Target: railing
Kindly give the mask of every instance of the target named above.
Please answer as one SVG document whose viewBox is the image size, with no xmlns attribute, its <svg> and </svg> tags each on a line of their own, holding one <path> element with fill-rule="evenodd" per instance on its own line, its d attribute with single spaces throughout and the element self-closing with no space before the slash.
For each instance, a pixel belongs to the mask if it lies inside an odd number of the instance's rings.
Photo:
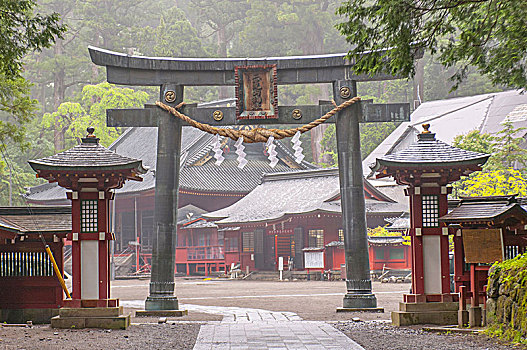
<svg viewBox="0 0 527 350">
<path fill-rule="evenodd" d="M 0 277 L 36 277 L 53 276 L 54 273 L 51 261 L 45 251 L 27 252 L 14 251 L 16 252 L 0 252 Z"/>
<path fill-rule="evenodd" d="M 224 252 L 222 246 L 210 246 L 206 247 L 187 247 L 187 260 L 205 260 L 220 259 L 224 259 Z"/>
<path fill-rule="evenodd" d="M 517 256 L 521 254 L 521 247 L 519 246 L 505 246 L 505 258 L 506 260 L 515 258 Z"/>
</svg>

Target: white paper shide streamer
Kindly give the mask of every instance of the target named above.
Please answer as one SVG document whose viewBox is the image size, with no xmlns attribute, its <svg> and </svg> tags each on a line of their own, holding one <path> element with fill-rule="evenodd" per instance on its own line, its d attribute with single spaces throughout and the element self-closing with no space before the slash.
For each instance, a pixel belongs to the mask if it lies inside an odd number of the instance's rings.
<svg viewBox="0 0 527 350">
<path fill-rule="evenodd" d="M 245 146 L 243 146 L 243 137 L 239 137 L 235 144 L 236 150 L 235 152 L 238 156 L 237 160 L 238 162 L 238 168 L 243 169 L 246 165 L 249 162 L 245 159 L 246 154 L 243 150 L 245 149 Z"/>
<path fill-rule="evenodd" d="M 278 162 L 278 158 L 276 157 L 277 153 L 275 149 L 276 149 L 276 145 L 274 145 L 274 137 L 270 136 L 267 141 L 266 145 L 268 154 L 268 158 L 270 162 L 269 166 L 270 165 L 273 169 L 277 164 Z"/>
<path fill-rule="evenodd" d="M 220 136 L 221 135 L 217 134 L 215 136 L 214 146 L 213 146 L 212 150 L 214 153 L 214 157 L 216 160 L 215 165 L 220 166 L 224 160 L 225 159 L 222 154 L 223 154 L 223 152 L 221 148 L 220 140 Z"/>
<path fill-rule="evenodd" d="M 292 147 L 295 152 L 294 154 L 295 160 L 299 165 L 305 157 L 303 154 L 303 148 L 301 147 L 301 143 L 303 143 L 299 140 L 300 138 L 301 132 L 299 131 L 292 137 L 291 141 L 293 145 Z"/>
</svg>

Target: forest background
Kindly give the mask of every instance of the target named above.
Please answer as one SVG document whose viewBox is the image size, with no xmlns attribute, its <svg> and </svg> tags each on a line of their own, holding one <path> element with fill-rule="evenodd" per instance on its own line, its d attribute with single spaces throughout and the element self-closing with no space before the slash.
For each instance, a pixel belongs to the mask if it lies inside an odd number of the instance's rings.
<svg viewBox="0 0 527 350">
<path fill-rule="evenodd" d="M 92 64 L 87 51 L 88 45 L 136 55 L 179 57 L 246 57 L 304 55 L 346 52 L 351 48 L 334 26 L 346 19 L 335 14 L 340 2 L 333 0 L 292 0 L 288 1 L 240 0 L 160 0 L 41 0 L 36 10 L 43 14 L 57 13 L 61 15 L 60 24 L 67 25 L 67 32 L 50 48 L 25 56 L 23 76 L 31 85 L 28 94 L 36 106 L 24 128 L 25 140 L 16 142 L 6 138 L 0 163 L 0 205 L 22 204 L 21 194 L 25 192 L 25 188 L 39 183 L 26 160 L 48 156 L 76 145 L 89 125 L 94 125 L 102 143 L 107 147 L 125 130 L 106 127 L 105 112 L 107 108 L 139 107 L 157 99 L 158 88 L 133 89 L 105 83 L 105 70 Z M 433 57 L 426 55 L 419 62 L 414 80 L 398 80 L 357 84 L 359 96 L 379 103 L 408 102 L 413 106 L 423 101 L 478 94 L 503 90 L 471 69 L 466 78 L 455 91 L 451 91 L 454 67 L 447 69 L 435 61 Z M 334 127 L 323 126 L 303 135 L 302 141 L 305 146 L 306 160 L 325 166 L 335 165 Z M 279 104 L 317 104 L 319 99 L 330 99 L 330 85 L 321 85 L 281 86 L 279 90 Z M 364 157 L 370 152 L 397 126 L 393 123 L 374 123 L 361 125 L 361 143 Z M 234 88 L 187 87 L 185 91 L 185 102 L 205 102 L 234 96 Z M 0 112 L 0 122 L 10 118 L 9 114 Z"/>
</svg>

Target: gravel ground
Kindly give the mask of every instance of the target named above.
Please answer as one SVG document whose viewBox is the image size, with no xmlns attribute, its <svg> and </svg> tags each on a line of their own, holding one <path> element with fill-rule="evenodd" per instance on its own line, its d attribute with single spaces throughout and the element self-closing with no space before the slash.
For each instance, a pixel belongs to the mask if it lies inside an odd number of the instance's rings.
<svg viewBox="0 0 527 350">
<path fill-rule="evenodd" d="M 201 324 L 197 323 L 180 323 L 170 324 L 148 324 L 132 325 L 126 330 L 100 330 L 96 329 L 74 330 L 62 330 L 52 329 L 47 325 L 34 326 L 30 328 L 12 327 L 0 327 L 0 349 L 37 349 L 41 350 L 56 349 L 88 349 L 92 350 L 101 349 L 125 349 L 129 350 L 138 349 L 146 350 L 155 349 L 193 349 Z"/>
<path fill-rule="evenodd" d="M 440 334 L 422 331 L 421 326 L 417 327 L 395 327 L 385 322 L 369 321 L 361 322 L 340 321 L 333 323 L 334 327 L 340 330 L 367 350 L 479 350 L 522 350 L 527 348 L 523 347 L 500 343 L 497 339 L 492 339 L 482 334 L 473 335 L 452 333 L 448 334 Z"/>
<path fill-rule="evenodd" d="M 420 331 L 421 327 L 394 327 L 389 324 L 390 312 L 397 309 L 403 293 L 408 291 L 409 284 L 373 283 L 373 289 L 377 296 L 379 305 L 385 308 L 385 313 L 336 313 L 336 308 L 342 306 L 342 300 L 345 290 L 345 282 L 311 281 L 284 282 L 270 281 L 243 281 L 177 278 L 176 294 L 182 304 L 253 308 L 276 311 L 286 311 L 296 313 L 305 320 L 329 321 L 337 328 L 368 350 L 417 350 L 421 349 L 432 350 L 483 350 L 487 349 L 508 350 L 513 349 L 518 350 L 527 348 L 504 344 L 483 335 L 437 334 Z M 102 349 L 139 349 L 143 350 L 156 349 L 192 349 L 202 324 L 208 321 L 219 321 L 223 316 L 205 313 L 190 312 L 188 316 L 169 319 L 170 324 L 157 324 L 158 318 L 132 318 L 133 325 L 128 330 L 114 330 L 110 331 L 93 329 L 75 330 L 55 330 L 46 325 L 31 328 L 11 327 L 0 327 L 0 349 L 87 349 L 91 350 Z M 144 301 L 148 293 L 148 280 L 121 280 L 112 282 L 112 296 L 119 298 L 123 301 Z M 363 322 L 351 322 L 352 317 L 359 317 Z M 125 312 L 135 312 L 135 308 L 125 308 Z"/>
<path fill-rule="evenodd" d="M 397 309 L 403 293 L 409 291 L 411 284 L 373 282 L 373 289 L 377 296 L 379 306 L 386 308 L 384 313 L 337 313 L 336 309 L 342 306 L 344 295 L 346 291 L 345 282 L 341 281 L 297 281 L 293 282 L 232 280 L 219 279 L 205 280 L 196 278 L 192 279 L 176 278 L 176 294 L 181 304 L 209 305 L 230 307 L 255 308 L 280 312 L 285 311 L 294 312 L 305 320 L 326 321 L 348 320 L 357 316 L 364 320 L 390 320 L 390 312 Z M 148 295 L 148 280 L 119 280 L 112 283 L 112 296 L 117 297 L 122 301 L 139 300 L 144 301 Z M 191 311 L 188 316 L 180 320 L 219 320 L 211 315 L 197 315 Z M 126 309 L 126 311 L 134 312 L 134 309 Z"/>
</svg>

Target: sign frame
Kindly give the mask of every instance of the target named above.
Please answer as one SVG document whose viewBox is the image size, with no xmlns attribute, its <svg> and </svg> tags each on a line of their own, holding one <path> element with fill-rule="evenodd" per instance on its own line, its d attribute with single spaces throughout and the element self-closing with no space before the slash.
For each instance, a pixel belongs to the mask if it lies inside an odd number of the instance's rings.
<svg viewBox="0 0 527 350">
<path fill-rule="evenodd" d="M 266 65 L 257 65 L 235 66 L 235 85 L 236 107 L 236 119 L 247 119 L 251 120 L 264 119 L 278 119 L 278 95 L 277 72 L 276 64 L 270 64 Z"/>
</svg>

